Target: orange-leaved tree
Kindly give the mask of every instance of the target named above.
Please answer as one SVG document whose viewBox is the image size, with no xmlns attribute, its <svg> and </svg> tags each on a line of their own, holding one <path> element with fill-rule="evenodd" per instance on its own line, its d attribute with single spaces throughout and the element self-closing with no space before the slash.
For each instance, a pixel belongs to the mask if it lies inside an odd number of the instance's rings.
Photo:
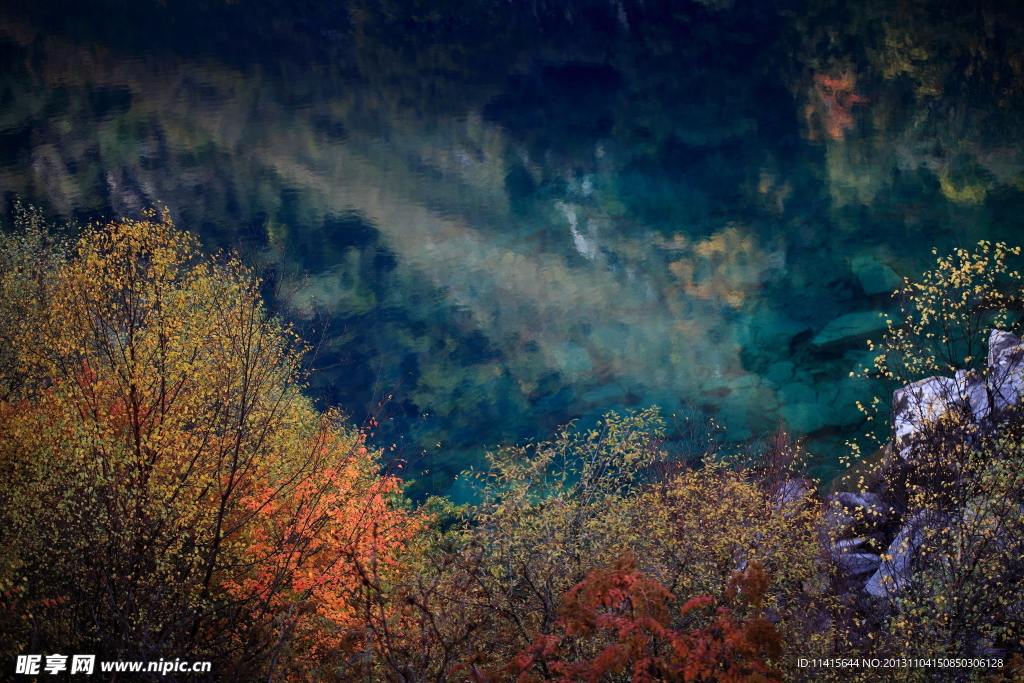
<svg viewBox="0 0 1024 683">
<path fill-rule="evenodd" d="M 359 584 L 356 561 L 392 563 L 421 524 L 401 504 L 399 482 L 379 475 L 372 453 L 334 411 L 317 412 L 302 392 L 301 341 L 260 302 L 258 278 L 234 257 L 206 258 L 191 235 L 176 230 L 166 215 L 149 213 L 143 221 L 124 220 L 85 230 L 68 258 L 33 257 L 48 250 L 45 228 L 29 213 L 20 235 L 7 239 L 0 285 L 0 352 L 5 360 L 0 408 L 0 473 L 7 485 L 0 501 L 2 651 L 6 653 L 75 651 L 133 660 L 206 659 L 216 662 L 218 679 L 251 680 L 276 675 L 298 680 L 344 669 L 363 648 L 361 622 L 350 604 Z"/>
<path fill-rule="evenodd" d="M 741 572 L 734 574 L 720 600 L 708 595 L 692 597 L 679 609 L 683 615 L 714 607 L 720 601 L 705 625 L 689 631 L 671 627 L 670 605 L 676 598 L 671 592 L 636 569 L 634 559 L 627 554 L 610 567 L 596 569 L 566 594 L 555 630 L 563 632 L 541 635 L 531 648 L 521 654 L 507 668 L 522 683 L 548 679 L 564 683 L 601 680 L 608 673 L 628 673 L 634 683 L 661 681 L 711 681 L 735 683 L 782 681 L 782 673 L 769 665 L 766 660 L 781 656 L 783 642 L 772 623 L 761 617 L 737 618 L 728 606 L 741 597 L 755 607 L 760 607 L 769 582 L 760 563 L 752 562 Z M 592 656 L 580 656 L 580 652 L 594 651 Z"/>
</svg>

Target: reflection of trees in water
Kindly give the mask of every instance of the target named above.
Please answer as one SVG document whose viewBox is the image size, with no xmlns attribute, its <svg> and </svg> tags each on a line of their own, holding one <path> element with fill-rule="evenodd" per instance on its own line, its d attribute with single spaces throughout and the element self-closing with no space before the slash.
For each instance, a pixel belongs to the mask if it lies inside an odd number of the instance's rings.
<svg viewBox="0 0 1024 683">
<path fill-rule="evenodd" d="M 346 345 L 331 352 L 349 363 L 321 375 L 350 404 L 369 402 L 370 387 L 402 385 L 415 407 L 447 415 L 448 426 L 423 438 L 468 447 L 487 440 L 479 415 L 522 435 L 543 405 L 568 418 L 591 408 L 585 394 L 629 402 L 660 391 L 690 396 L 710 391 L 709 404 L 743 390 L 772 406 L 775 390 L 747 376 L 790 355 L 791 348 L 745 350 L 735 320 L 778 304 L 772 297 L 805 291 L 790 315 L 820 324 L 850 308 L 819 277 L 842 278 L 851 234 L 882 242 L 955 230 L 939 195 L 966 210 L 982 206 L 991 192 L 1022 182 L 1014 114 L 1021 104 L 1018 41 L 996 14 L 979 13 L 960 30 L 958 14 L 916 15 L 882 5 L 841 9 L 822 6 L 798 21 L 756 18 L 742 2 L 715 15 L 711 7 L 648 3 L 582 3 L 532 4 L 531 14 L 481 1 L 477 14 L 449 5 L 352 3 L 346 17 L 299 17 L 305 9 L 238 29 L 250 47 L 279 34 L 288 48 L 252 58 L 174 57 L 171 45 L 139 54 L 72 42 L 6 18 L 10 68 L 1 78 L 13 104 L 2 111 L 4 189 L 40 199 L 62 215 L 129 214 L 159 199 L 214 245 L 242 238 L 287 252 L 312 274 L 306 295 L 334 311 Z"/>
<path fill-rule="evenodd" d="M 1018 114 L 1024 102 L 1024 70 L 1022 64 L 1021 26 L 1012 3 L 990 2 L 970 7 L 941 2 L 919 3 L 876 3 L 842 6 L 818 5 L 816 20 L 805 24 L 796 55 L 803 67 L 793 87 L 804 99 L 805 134 L 810 139 L 826 141 L 826 165 L 836 205 L 871 204 L 883 191 L 890 190 L 893 169 L 905 175 L 925 171 L 944 198 L 954 205 L 981 205 L 988 193 L 1001 185 L 1015 186 L 1024 171 L 1024 160 L 1015 152 L 1023 135 Z"/>
</svg>

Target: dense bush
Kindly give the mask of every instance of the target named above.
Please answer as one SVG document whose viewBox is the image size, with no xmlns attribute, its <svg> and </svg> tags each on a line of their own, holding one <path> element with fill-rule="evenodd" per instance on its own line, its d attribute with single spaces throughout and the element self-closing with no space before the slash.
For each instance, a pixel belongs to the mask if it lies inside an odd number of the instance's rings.
<svg viewBox="0 0 1024 683">
<path fill-rule="evenodd" d="M 348 656 L 352 628 L 360 623 L 351 599 L 359 584 L 355 559 L 391 562 L 404 541 L 416 532 L 418 522 L 396 505 L 398 481 L 376 475 L 376 465 L 357 432 L 344 426 L 334 412 L 317 413 L 302 393 L 298 341 L 260 304 L 258 280 L 236 260 L 202 257 L 193 239 L 157 215 L 87 229 L 72 248 L 53 242 L 35 214 L 26 213 L 19 233 L 5 238 L 0 303 L 3 385 L 0 404 L 0 590 L 0 652 L 4 654 L 79 652 L 126 660 L 186 659 L 215 661 L 219 679 L 248 681 L 270 676 L 275 669 L 292 679 L 320 678 Z"/>
<path fill-rule="evenodd" d="M 569 626 L 574 598 L 609 567 L 619 567 L 618 578 L 629 576 L 663 595 L 678 597 L 681 606 L 693 597 L 726 595 L 736 575 L 757 564 L 771 580 L 759 601 L 734 606 L 732 614 L 737 620 L 761 619 L 784 645 L 798 651 L 830 645 L 828 571 L 818 539 L 817 509 L 800 496 L 784 501 L 750 471 L 713 464 L 699 469 L 652 467 L 663 459 L 659 447 L 660 421 L 655 410 L 623 416 L 609 414 L 599 428 L 583 435 L 565 429 L 554 441 L 497 452 L 481 482 L 482 503 L 465 513 L 467 522 L 433 539 L 429 561 L 396 584 L 368 576 L 368 613 L 393 602 L 406 605 L 401 621 L 370 619 L 384 655 L 379 675 L 388 680 L 447 680 L 452 667 L 471 670 L 478 680 L 504 680 L 525 657 L 554 657 L 582 680 L 588 680 L 580 663 L 595 662 L 617 641 L 614 633 L 595 628 L 585 634 Z M 700 610 L 665 610 L 659 637 L 666 648 L 671 638 L 712 628 L 715 617 Z M 555 670 L 532 663 L 524 668 L 536 676 L 554 675 Z M 623 557 L 636 558 L 627 571 L 621 564 Z M 771 664 L 785 668 L 792 664 L 779 657 Z M 633 667 L 643 656 L 623 659 Z M 544 647 L 558 640 L 557 651 Z"/>
</svg>

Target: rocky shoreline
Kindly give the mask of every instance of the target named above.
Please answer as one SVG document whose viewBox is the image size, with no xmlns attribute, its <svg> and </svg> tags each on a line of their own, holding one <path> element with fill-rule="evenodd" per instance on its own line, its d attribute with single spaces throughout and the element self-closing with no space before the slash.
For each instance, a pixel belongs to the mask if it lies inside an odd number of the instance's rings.
<svg viewBox="0 0 1024 683">
<path fill-rule="evenodd" d="M 971 451 L 971 441 L 995 435 L 1013 421 L 1024 394 L 1024 346 L 1020 337 L 994 328 L 989 333 L 986 369 L 982 372 L 958 370 L 953 377 L 932 376 L 894 391 L 891 418 L 891 437 L 884 450 L 879 475 L 865 481 L 862 491 L 837 491 L 818 499 L 809 480 L 793 479 L 780 486 L 776 498 L 783 507 L 804 501 L 822 507 L 822 539 L 836 570 L 834 587 L 842 602 L 860 615 L 848 636 L 857 641 L 857 631 L 867 643 L 871 630 L 898 610 L 897 601 L 911 584 L 917 571 L 932 561 L 924 546 L 980 513 L 967 502 L 952 500 L 947 504 L 921 506 L 919 500 L 942 500 L 937 491 L 925 491 L 926 496 L 908 496 L 893 483 L 914 481 L 918 487 L 939 486 L 940 478 L 928 478 L 940 466 L 928 446 L 937 429 L 945 429 L 944 438 L 960 439 Z M 996 531 L 996 548 L 1001 543 Z"/>
</svg>

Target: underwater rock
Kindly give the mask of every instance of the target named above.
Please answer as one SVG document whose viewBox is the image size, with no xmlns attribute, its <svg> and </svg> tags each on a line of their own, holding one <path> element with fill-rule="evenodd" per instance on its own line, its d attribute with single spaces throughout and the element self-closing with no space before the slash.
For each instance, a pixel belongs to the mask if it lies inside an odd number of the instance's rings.
<svg viewBox="0 0 1024 683">
<path fill-rule="evenodd" d="M 795 366 L 793 362 L 789 361 L 780 361 L 770 365 L 764 378 L 771 384 L 776 387 L 780 387 L 790 382 L 793 376 Z"/>
<path fill-rule="evenodd" d="M 869 381 L 862 377 L 848 377 L 842 379 L 836 384 L 832 393 L 833 397 L 830 403 L 837 418 L 836 425 L 851 425 L 861 423 L 867 416 L 857 407 L 859 402 L 862 405 L 869 405 L 874 395 L 874 391 Z"/>
<path fill-rule="evenodd" d="M 796 403 L 782 406 L 779 411 L 779 415 L 790 429 L 803 434 L 808 434 L 830 425 L 835 424 L 837 419 L 834 412 L 830 407 L 821 405 L 816 403 Z"/>
<path fill-rule="evenodd" d="M 608 325 L 594 328 L 588 336 L 588 342 L 599 351 L 603 350 L 618 355 L 626 355 L 632 333 L 627 325 Z"/>
<path fill-rule="evenodd" d="M 610 413 L 616 413 L 619 417 L 623 417 L 629 413 L 629 408 L 621 404 L 616 404 L 609 406 L 592 408 L 579 417 L 574 422 L 574 431 L 578 433 L 585 434 L 591 431 L 600 431 L 606 422 L 607 415 Z"/>
<path fill-rule="evenodd" d="M 571 376 L 588 373 L 593 370 L 593 363 L 587 350 L 577 344 L 570 342 L 566 342 L 551 346 L 551 352 L 558 370 Z"/>
<path fill-rule="evenodd" d="M 866 352 L 849 353 L 843 356 L 849 358 L 853 361 L 850 371 L 859 376 L 865 376 L 873 374 L 876 370 L 875 359 L 879 354 L 875 351 L 864 351 Z"/>
<path fill-rule="evenodd" d="M 779 401 L 784 404 L 811 403 L 815 403 L 817 396 L 813 388 L 803 383 L 794 382 L 784 386 L 778 390 L 778 395 Z"/>
<path fill-rule="evenodd" d="M 890 267 L 879 262 L 870 256 L 863 255 L 854 258 L 851 263 L 851 268 L 860 283 L 862 288 L 866 294 L 871 295 L 894 291 L 903 284 L 903 279 Z"/>
<path fill-rule="evenodd" d="M 772 352 L 777 352 L 781 349 L 787 349 L 794 337 L 808 330 L 810 326 L 806 323 L 796 321 L 769 309 L 765 308 L 759 311 L 749 324 L 742 334 L 741 342 L 745 347 L 759 349 Z"/>
<path fill-rule="evenodd" d="M 570 387 L 563 387 L 560 390 L 544 395 L 537 399 L 533 405 L 533 412 L 538 415 L 543 415 L 552 413 L 556 413 L 567 410 L 576 398 L 576 391 Z"/>
<path fill-rule="evenodd" d="M 652 392 L 643 393 L 638 408 L 643 409 L 655 406 L 659 407 L 661 416 L 666 416 L 681 412 L 682 407 L 682 403 L 677 395 L 667 392 L 661 392 L 656 391 Z"/>
<path fill-rule="evenodd" d="M 891 314 L 879 311 L 862 312 L 846 314 L 829 322 L 812 341 L 812 345 L 818 348 L 862 341 L 870 335 L 886 330 L 888 326 L 886 320 L 896 320 L 899 316 L 898 312 Z"/>
<path fill-rule="evenodd" d="M 773 413 L 778 406 L 777 394 L 769 387 L 755 384 L 733 390 L 722 402 L 718 415 L 718 420 L 726 429 L 726 439 L 731 442 L 741 441 L 750 438 L 754 433 L 771 431 L 777 424 L 777 416 Z"/>
<path fill-rule="evenodd" d="M 780 416 L 786 423 L 789 428 L 799 433 L 808 434 L 830 425 L 839 424 L 839 419 L 831 404 L 832 399 L 824 399 L 809 386 L 800 382 L 793 382 L 782 387 L 778 392 L 779 400 L 783 405 L 779 412 Z"/>
<path fill-rule="evenodd" d="M 610 383 L 585 393 L 581 397 L 583 401 L 589 404 L 599 406 L 608 406 L 624 402 L 626 394 L 624 390 L 616 383 Z"/>
</svg>

